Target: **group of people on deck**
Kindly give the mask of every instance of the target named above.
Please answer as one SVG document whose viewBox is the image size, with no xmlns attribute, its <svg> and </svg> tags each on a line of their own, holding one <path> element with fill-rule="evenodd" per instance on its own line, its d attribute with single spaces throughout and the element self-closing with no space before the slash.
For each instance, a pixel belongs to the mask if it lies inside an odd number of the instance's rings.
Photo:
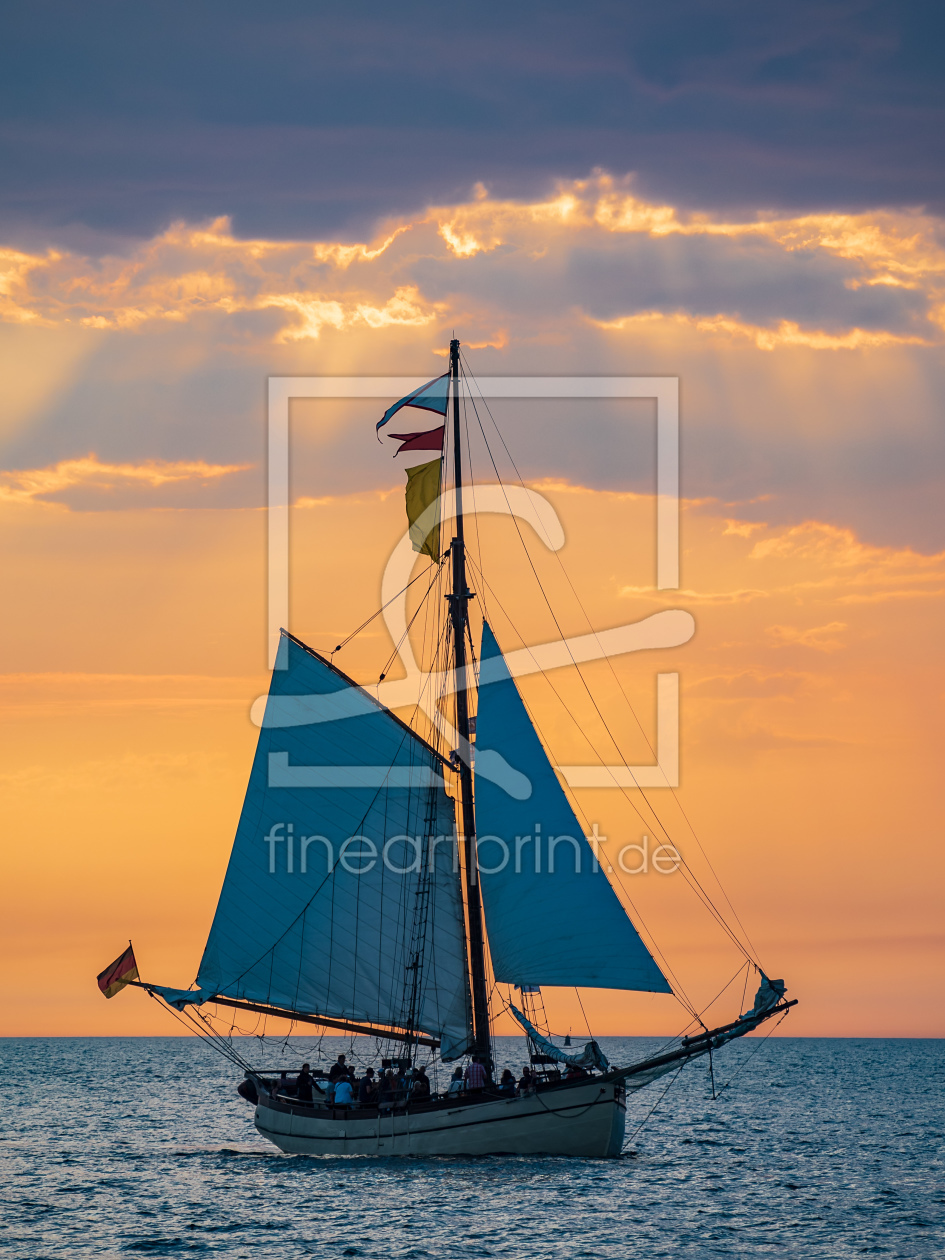
<svg viewBox="0 0 945 1260">
<path fill-rule="evenodd" d="M 376 1107 L 430 1098 L 432 1092 L 431 1083 L 422 1064 L 404 1071 L 401 1064 L 385 1069 L 378 1075 L 372 1067 L 368 1067 L 360 1079 L 347 1063 L 345 1054 L 340 1054 L 330 1069 L 326 1083 L 317 1085 L 308 1063 L 304 1063 L 294 1082 L 289 1081 L 287 1073 L 283 1072 L 275 1088 L 276 1093 L 292 1095 L 305 1102 L 313 1101 L 315 1088 L 324 1094 L 328 1106 L 335 1107 L 355 1106 Z"/>
<path fill-rule="evenodd" d="M 347 1062 L 345 1054 L 340 1054 L 328 1073 L 327 1083 L 317 1084 L 308 1063 L 304 1063 L 293 1082 L 284 1071 L 275 1087 L 275 1093 L 293 1095 L 303 1102 L 313 1102 L 316 1088 L 325 1095 L 327 1106 L 337 1108 L 359 1106 L 372 1108 L 400 1105 L 432 1098 L 433 1090 L 424 1066 L 405 1067 L 401 1060 L 377 1073 L 369 1066 L 359 1080 Z M 491 1086 L 491 1091 L 509 1097 L 521 1096 L 532 1091 L 538 1083 L 538 1076 L 526 1065 L 518 1081 L 508 1067 L 503 1071 L 497 1084 L 493 1085 L 485 1066 L 478 1057 L 473 1057 L 464 1070 L 460 1065 L 454 1068 L 446 1096 L 481 1093 Z"/>
<path fill-rule="evenodd" d="M 454 1070 L 447 1092 L 448 1095 L 472 1093 L 484 1091 L 489 1083 L 485 1068 L 477 1058 L 473 1058 L 464 1070 L 458 1065 Z M 503 1071 L 498 1084 L 494 1087 L 499 1094 L 511 1097 L 528 1093 L 536 1086 L 537 1078 L 526 1065 L 518 1082 L 511 1070 L 507 1068 Z"/>
</svg>

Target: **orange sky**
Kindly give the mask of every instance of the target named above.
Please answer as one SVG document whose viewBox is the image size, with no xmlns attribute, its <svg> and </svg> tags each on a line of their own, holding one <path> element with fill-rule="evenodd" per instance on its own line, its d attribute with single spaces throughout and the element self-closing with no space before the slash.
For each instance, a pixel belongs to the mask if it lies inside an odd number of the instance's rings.
<svg viewBox="0 0 945 1260">
<path fill-rule="evenodd" d="M 931 223 L 920 215 L 825 216 L 755 225 L 711 224 L 635 201 L 608 185 L 577 185 L 557 199 L 526 208 L 475 199 L 384 230 L 374 244 L 235 242 L 224 225 L 171 230 L 130 260 L 7 254 L 0 356 L 12 377 L 2 433 L 23 446 L 0 474 L 0 525 L 5 541 L 3 832 L 6 839 L 0 1032 L 7 1035 L 173 1034 L 179 1027 L 139 991 L 104 1002 L 93 979 L 132 936 L 146 977 L 183 987 L 194 977 L 239 813 L 255 740 L 248 708 L 265 687 L 265 516 L 262 508 L 263 382 L 267 372 L 437 371 L 452 325 L 479 349 L 480 370 L 680 372 L 683 437 L 708 427 L 700 398 L 712 395 L 740 436 L 734 463 L 763 447 L 788 467 L 770 409 L 791 398 L 797 479 L 747 496 L 703 493 L 696 467 L 683 462 L 682 568 L 679 592 L 653 591 L 652 499 L 608 481 L 584 485 L 567 459 L 534 484 L 556 508 L 568 538 L 561 555 L 597 628 L 619 625 L 668 606 L 692 612 L 697 634 L 682 648 L 624 657 L 615 664 L 651 740 L 655 733 L 655 673 L 675 669 L 681 677 L 681 783 L 678 794 L 765 964 L 802 1002 L 781 1030 L 792 1035 L 942 1035 L 942 611 L 945 553 L 897 528 L 909 509 L 909 486 L 893 504 L 879 456 L 875 484 L 839 482 L 814 503 L 818 450 L 853 433 L 873 397 L 887 387 L 909 401 L 898 418 L 905 436 L 927 424 L 928 356 L 941 334 L 940 252 Z M 812 321 L 682 306 L 674 313 L 597 314 L 545 306 L 536 278 L 528 336 L 519 337 L 495 278 L 456 270 L 503 251 L 542 280 L 580 245 L 635 233 L 644 239 L 737 240 L 744 265 L 759 241 L 778 256 L 853 260 L 865 285 L 927 289 L 932 313 L 923 327 Z M 327 427 L 301 412 L 292 423 L 305 462 L 293 511 L 293 632 L 325 650 L 376 608 L 384 564 L 403 527 L 400 476 L 373 441 L 374 404 L 339 409 Z M 676 875 L 628 877 L 627 891 L 694 1000 L 708 1001 L 739 962 Z M 185 386 L 210 364 L 220 387 L 244 370 L 256 448 L 230 441 L 231 404 L 201 393 L 188 414 L 214 438 L 199 449 L 170 424 L 180 396 L 166 394 L 156 421 L 127 409 L 120 442 L 94 427 L 113 401 Z M 491 581 L 526 639 L 553 639 L 506 521 L 489 521 L 481 538 Z M 595 1033 L 673 1032 L 685 1021 L 670 998 L 594 993 L 584 998 Z M 559 761 L 581 760 L 581 745 L 542 682 L 521 684 Z M 643 827 L 618 792 L 583 790 L 579 803 L 604 834 L 638 839 Z M 631 761 L 649 761 L 647 749 L 602 663 L 587 673 Z M 373 680 L 391 648 L 384 630 L 372 627 L 339 660 L 357 679 Z M 663 818 L 700 877 L 706 869 L 669 791 L 653 792 Z M 547 555 L 532 542 L 569 634 L 587 629 Z M 584 1030 L 572 998 L 546 994 L 554 1028 Z M 494 625 L 504 646 L 515 640 L 500 616 Z M 336 451 L 361 451 L 353 468 Z"/>
<path fill-rule="evenodd" d="M 617 536 L 649 541 L 651 508 L 644 497 L 545 487 L 569 534 L 563 557 L 597 626 L 619 625 L 664 605 L 690 608 L 698 626 L 693 642 L 675 650 L 624 657 L 617 668 L 653 740 L 654 673 L 678 668 L 682 695 L 682 802 L 766 964 L 804 1001 L 784 1030 L 817 1035 L 936 1035 L 941 1013 L 933 1002 L 940 944 L 941 816 L 936 757 L 942 678 L 926 666 L 938 644 L 937 610 L 945 558 L 859 545 L 851 535 L 809 521 L 794 529 L 748 528 L 707 504 L 685 509 L 683 589 L 677 597 L 640 593 L 647 566 L 599 545 Z M 19 614 L 7 628 L 9 647 L 60 667 L 5 675 L 4 773 L 7 852 L 3 1018 L 6 1034 L 171 1033 L 177 1027 L 140 992 L 103 1002 L 93 976 L 132 935 L 147 977 L 185 985 L 195 972 L 235 828 L 254 743 L 248 706 L 264 688 L 263 535 L 259 511 L 73 513 L 54 505 L 18 505 L 4 509 L 19 544 L 8 578 Z M 295 632 L 323 649 L 371 609 L 388 545 L 401 529 L 399 493 L 348 497 L 294 512 Z M 625 882 L 687 990 L 706 1001 L 737 967 L 737 959 L 677 877 L 648 874 Z M 595 1032 L 670 1031 L 681 1021 L 666 998 L 595 994 L 587 1002 Z M 522 683 L 558 760 L 581 760 L 584 750 L 541 680 Z M 580 803 L 605 834 L 637 840 L 644 829 L 618 792 L 585 791 Z M 631 760 L 651 759 L 600 663 L 587 673 Z M 495 584 L 526 636 L 549 637 L 515 564 L 507 564 Z M 390 648 L 383 631 L 371 631 L 345 651 L 346 667 L 369 682 Z M 666 791 L 650 793 L 685 855 L 704 876 L 698 855 Z M 491 525 L 484 551 L 501 555 L 506 521 Z M 571 1001 L 557 999 L 558 1023 L 581 1024 Z M 580 617 L 562 596 L 565 630 L 580 633 Z"/>
</svg>

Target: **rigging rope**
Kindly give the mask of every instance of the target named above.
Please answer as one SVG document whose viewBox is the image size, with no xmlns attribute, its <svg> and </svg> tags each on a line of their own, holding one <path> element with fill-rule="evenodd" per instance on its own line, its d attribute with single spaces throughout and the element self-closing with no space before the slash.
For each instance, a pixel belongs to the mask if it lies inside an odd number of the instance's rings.
<svg viewBox="0 0 945 1260">
<path fill-rule="evenodd" d="M 671 1088 L 675 1083 L 686 1064 L 687 1060 L 684 1060 L 671 1079 L 651 1109 L 626 1141 L 627 1144 L 632 1143 L 644 1127 L 655 1112 Z"/>
<path fill-rule="evenodd" d="M 386 602 L 329 652 L 330 658 L 340 651 L 397 599 L 413 586 L 429 570 L 422 570 L 399 591 Z"/>
<path fill-rule="evenodd" d="M 753 953 L 757 954 L 751 939 L 725 889 L 684 807 L 672 785 L 667 781 L 666 785 L 669 789 L 677 806 L 701 852 L 721 892 Z M 486 399 L 469 367 L 467 358 L 462 354 L 465 372 L 476 386 L 485 409 L 493 425 L 518 479 L 519 485 L 525 490 L 524 481 Z M 546 540 L 593 636 L 600 647 L 598 634 L 559 554 L 551 545 L 546 534 Z M 656 758 L 656 753 L 615 669 L 612 661 L 602 650 L 602 654 L 651 754 Z M 492 459 L 491 450 L 476 409 L 474 400 L 470 399 L 479 421 L 485 443 Z M 496 474 L 501 485 L 501 478 L 496 468 Z"/>
<path fill-rule="evenodd" d="M 754 1048 L 745 1058 L 742 1063 L 738 1066 L 729 1079 L 718 1091 L 716 1095 L 716 1099 L 728 1088 L 747 1064 L 758 1052 L 791 1011 L 785 1010 L 774 1026 L 770 1029 L 763 1038 L 756 1039 L 756 1044 Z"/>
<path fill-rule="evenodd" d="M 617 754 L 625 764 L 627 759 L 622 752 L 618 742 L 604 716 L 589 686 L 581 668 L 567 644 L 567 640 L 538 572 L 523 536 L 517 520 L 511 510 L 504 484 L 487 437 L 474 399 L 470 393 L 470 402 L 477 419 L 484 442 L 492 464 L 495 475 L 505 498 L 513 524 L 534 577 L 559 635 L 566 648 L 587 695 L 596 713 L 612 743 Z M 715 905 L 707 891 L 703 887 L 697 877 L 680 853 L 680 866 L 684 871 L 684 875 L 688 876 L 687 881 L 710 914 L 740 952 L 758 966 L 753 946 L 731 903 L 694 830 L 691 822 L 679 806 L 707 863 L 747 941 L 749 948 L 747 949 Z M 665 837 L 667 842 L 671 842 L 670 832 L 660 818 L 653 804 L 642 787 L 637 782 L 636 787 L 652 815 L 653 821 Z M 645 825 L 652 826 L 645 818 L 628 793 L 627 789 L 617 781 L 616 776 L 611 775 L 614 779 L 614 784 L 634 809 Z M 519 477 L 520 484 L 525 488 L 506 444 L 485 399 L 480 389 L 480 396 L 494 426 Z M 640 725 L 639 720 L 621 685 L 620 689 L 638 725 Z M 554 553 L 562 570 L 573 592 L 574 588 L 559 556 Z M 602 758 L 582 730 L 589 744 L 603 766 L 607 768 Z M 471 378 L 475 383 L 475 378 L 469 370 L 464 356 L 465 376 Z M 589 625 L 591 624 L 585 610 L 575 590 L 575 595 Z M 602 655 L 607 659 L 612 671 L 616 675 L 612 664 L 602 650 Z M 540 670 L 541 674 L 548 680 L 544 670 Z M 677 806 L 680 802 L 673 791 Z M 676 850 L 678 855 L 678 846 L 672 845 Z M 592 633 L 597 637 L 592 625 Z"/>
<path fill-rule="evenodd" d="M 379 676 L 379 681 L 384 681 L 387 672 L 395 659 L 399 656 L 400 649 L 407 638 L 413 625 L 420 613 L 424 608 L 426 600 L 438 578 L 445 561 L 441 558 L 435 565 L 435 569 L 428 586 L 422 597 L 419 605 L 407 623 L 404 630 L 387 660 L 382 671 Z M 423 577 L 423 573 L 429 572 L 429 568 L 419 575 Z"/>
</svg>

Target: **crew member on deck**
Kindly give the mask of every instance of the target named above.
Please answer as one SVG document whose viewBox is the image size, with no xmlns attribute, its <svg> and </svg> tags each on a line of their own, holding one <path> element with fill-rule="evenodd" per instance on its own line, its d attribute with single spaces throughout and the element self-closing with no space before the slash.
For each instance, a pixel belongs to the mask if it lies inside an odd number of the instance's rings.
<svg viewBox="0 0 945 1260">
<path fill-rule="evenodd" d="M 340 1053 L 335 1064 L 333 1064 L 329 1072 L 329 1080 L 335 1082 L 344 1077 L 348 1076 L 349 1070 L 346 1064 L 346 1054 Z"/>
<path fill-rule="evenodd" d="M 485 1088 L 487 1082 L 486 1073 L 484 1068 L 478 1057 L 473 1057 L 469 1064 L 467 1065 L 465 1073 L 465 1085 L 467 1092 L 473 1092 L 481 1090 Z"/>
<path fill-rule="evenodd" d="M 402 1064 L 398 1064 L 397 1070 L 393 1073 L 394 1089 L 394 1097 L 396 1101 L 401 1102 L 406 1097 L 407 1085 L 407 1080 L 405 1071 Z"/>
<path fill-rule="evenodd" d="M 313 1091 L 314 1079 L 309 1070 L 310 1066 L 308 1063 L 304 1063 L 301 1070 L 298 1074 L 296 1082 L 296 1090 L 297 1096 L 300 1101 L 304 1101 L 311 1102 L 313 1098 Z"/>
<path fill-rule="evenodd" d="M 373 1106 L 377 1100 L 378 1094 L 377 1084 L 374 1079 L 375 1074 L 373 1067 L 368 1067 L 363 1078 L 361 1079 L 358 1090 L 358 1101 L 363 1106 Z"/>
</svg>

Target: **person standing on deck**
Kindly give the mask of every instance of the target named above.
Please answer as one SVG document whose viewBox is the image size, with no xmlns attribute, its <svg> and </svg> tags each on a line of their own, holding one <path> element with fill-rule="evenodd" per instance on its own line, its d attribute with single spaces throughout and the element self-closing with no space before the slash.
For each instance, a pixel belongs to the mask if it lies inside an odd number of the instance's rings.
<svg viewBox="0 0 945 1260">
<path fill-rule="evenodd" d="M 358 1101 L 363 1106 L 373 1106 L 377 1100 L 378 1096 L 378 1090 L 374 1078 L 375 1073 L 373 1067 L 368 1067 L 363 1078 L 361 1079 L 358 1090 Z"/>
<path fill-rule="evenodd" d="M 407 1075 L 401 1064 L 393 1074 L 394 1084 L 394 1097 L 396 1102 L 401 1102 L 406 1098 L 407 1088 Z"/>
<path fill-rule="evenodd" d="M 329 1072 L 329 1080 L 335 1082 L 348 1075 L 349 1070 L 346 1064 L 346 1054 L 340 1053 L 335 1064 L 333 1064 Z"/>
<path fill-rule="evenodd" d="M 464 1079 L 467 1092 L 473 1092 L 481 1090 L 485 1088 L 487 1081 L 486 1073 L 484 1068 L 478 1057 L 474 1057 L 467 1066 Z"/>
<path fill-rule="evenodd" d="M 379 1105 L 391 1105 L 395 1097 L 395 1084 L 393 1074 L 391 1069 L 387 1069 L 382 1075 L 378 1090 L 378 1101 Z"/>
<path fill-rule="evenodd" d="M 313 1093 L 314 1079 L 310 1073 L 309 1067 L 309 1063 L 304 1063 L 300 1072 L 298 1073 L 296 1083 L 296 1093 L 299 1100 L 304 1101 L 311 1102 L 313 1098 Z"/>
</svg>

